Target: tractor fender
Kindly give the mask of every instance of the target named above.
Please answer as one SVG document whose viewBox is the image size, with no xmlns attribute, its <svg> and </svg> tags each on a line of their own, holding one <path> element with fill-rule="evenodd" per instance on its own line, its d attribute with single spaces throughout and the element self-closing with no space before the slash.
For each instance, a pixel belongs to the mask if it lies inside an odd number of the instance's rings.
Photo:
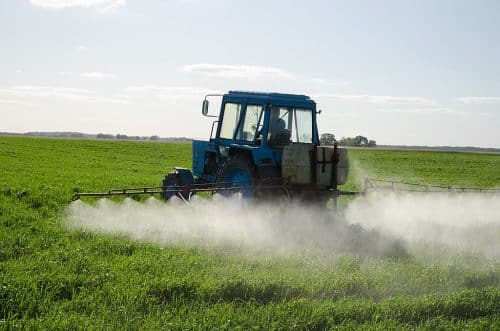
<svg viewBox="0 0 500 331">
<path fill-rule="evenodd" d="M 189 169 L 177 167 L 175 167 L 173 172 L 166 174 L 163 180 L 162 185 L 163 189 L 162 196 L 166 200 L 177 194 L 181 194 L 185 199 L 189 199 L 189 195 L 191 194 L 191 186 L 195 181 L 192 173 Z M 177 193 L 174 191 L 178 189 L 180 190 Z"/>
</svg>

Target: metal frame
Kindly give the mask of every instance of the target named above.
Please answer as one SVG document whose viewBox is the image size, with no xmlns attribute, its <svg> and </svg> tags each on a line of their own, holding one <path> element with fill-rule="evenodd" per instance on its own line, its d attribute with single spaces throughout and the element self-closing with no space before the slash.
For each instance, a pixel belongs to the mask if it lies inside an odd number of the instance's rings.
<svg viewBox="0 0 500 331">
<path fill-rule="evenodd" d="M 289 199 L 290 197 L 290 189 L 284 185 L 262 185 L 250 187 L 246 186 L 239 186 L 237 182 L 218 182 L 220 183 L 198 184 L 193 184 L 189 186 L 177 186 L 173 188 L 165 186 L 151 187 L 132 188 L 116 189 L 112 189 L 106 192 L 85 192 L 73 194 L 72 201 L 76 201 L 83 197 L 102 197 L 100 198 L 115 196 L 120 196 L 149 195 L 162 194 L 167 192 L 176 194 L 181 197 L 183 193 L 189 192 L 189 197 L 193 194 L 202 192 L 215 193 L 226 191 L 232 191 L 236 192 L 252 190 L 253 191 L 264 189 L 274 189 L 283 190 Z"/>
<path fill-rule="evenodd" d="M 500 193 L 500 189 L 481 188 L 459 187 L 436 185 L 432 185 L 417 183 L 390 180 L 366 178 L 364 185 L 364 192 L 373 191 L 397 191 L 410 192 L 433 193 L 445 193 L 449 192 L 454 193 Z M 398 186 L 406 186 L 410 188 L 400 187 Z"/>
</svg>

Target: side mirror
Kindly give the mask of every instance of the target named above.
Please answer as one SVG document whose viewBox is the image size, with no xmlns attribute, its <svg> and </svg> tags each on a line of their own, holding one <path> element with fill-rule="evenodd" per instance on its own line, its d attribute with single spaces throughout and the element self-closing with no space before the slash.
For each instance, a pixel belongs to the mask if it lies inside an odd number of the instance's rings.
<svg viewBox="0 0 500 331">
<path fill-rule="evenodd" d="M 202 108 L 202 114 L 205 116 L 207 116 L 208 112 L 209 104 L 209 102 L 206 98 L 204 101 L 203 99 Z"/>
</svg>

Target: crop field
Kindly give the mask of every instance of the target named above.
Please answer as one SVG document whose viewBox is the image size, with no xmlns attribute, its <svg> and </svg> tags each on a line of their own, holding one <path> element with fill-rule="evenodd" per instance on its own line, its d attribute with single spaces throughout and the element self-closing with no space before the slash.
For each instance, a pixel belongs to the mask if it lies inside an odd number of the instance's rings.
<svg viewBox="0 0 500 331">
<path fill-rule="evenodd" d="M 273 248 L 257 252 L 219 242 L 220 237 L 206 245 L 196 244 L 198 237 L 186 242 L 134 235 L 137 227 L 127 232 L 98 231 L 89 226 L 71 226 L 69 219 L 85 220 L 89 224 L 100 223 L 99 200 L 71 203 L 73 192 L 104 191 L 110 188 L 158 186 L 164 174 L 176 166 L 191 167 L 191 145 L 138 142 L 0 137 L 0 329 L 185 329 L 189 330 L 222 329 L 376 329 L 500 329 L 500 223 L 489 224 L 473 235 L 476 244 L 487 243 L 486 250 L 476 250 L 442 241 L 435 245 L 403 236 L 391 236 L 363 226 L 370 223 L 371 208 L 364 215 L 368 215 L 357 228 L 358 240 L 350 240 L 348 250 L 339 246 L 310 250 L 297 245 L 285 254 L 273 254 Z M 353 160 L 351 177 L 344 190 L 360 189 L 365 176 L 434 184 L 488 188 L 500 187 L 500 155 L 492 154 L 354 149 L 349 152 Z M 137 223 L 159 218 L 148 213 L 148 204 L 161 211 L 159 202 L 145 199 L 141 201 L 115 201 L 117 208 L 131 202 L 143 217 Z M 389 250 L 377 250 L 366 244 L 371 241 L 392 243 Z M 85 212 L 81 218 L 69 218 L 72 208 L 81 208 Z M 466 238 L 460 231 L 448 224 L 444 229 L 453 230 L 453 238 Z M 188 205 L 174 216 L 189 219 Z M 201 223 L 210 205 L 205 203 L 197 221 Z M 359 215 L 355 209 L 346 207 L 346 215 Z M 481 201 L 477 206 L 490 206 L 493 200 Z M 408 205 L 408 200 L 396 200 L 401 208 Z M 243 222 L 236 215 L 230 222 Z M 437 236 L 430 229 L 429 236 Z"/>
</svg>

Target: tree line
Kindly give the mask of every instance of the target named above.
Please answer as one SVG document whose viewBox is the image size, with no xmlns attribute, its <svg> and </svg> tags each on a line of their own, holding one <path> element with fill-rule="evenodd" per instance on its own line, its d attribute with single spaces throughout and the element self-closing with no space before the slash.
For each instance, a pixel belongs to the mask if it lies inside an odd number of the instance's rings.
<svg viewBox="0 0 500 331">
<path fill-rule="evenodd" d="M 159 141 L 160 137 L 156 135 L 150 136 L 151 137 L 143 136 L 130 136 L 123 134 L 119 134 L 115 135 L 109 134 L 100 133 L 96 135 L 97 140 L 98 139 L 111 139 L 132 140 L 144 140 Z"/>
<path fill-rule="evenodd" d="M 360 135 L 353 137 L 343 137 L 337 141 L 334 134 L 328 133 L 322 133 L 320 139 L 320 145 L 333 145 L 336 141 L 339 146 L 358 147 L 376 147 L 376 140 L 369 140 L 367 137 Z"/>
</svg>

